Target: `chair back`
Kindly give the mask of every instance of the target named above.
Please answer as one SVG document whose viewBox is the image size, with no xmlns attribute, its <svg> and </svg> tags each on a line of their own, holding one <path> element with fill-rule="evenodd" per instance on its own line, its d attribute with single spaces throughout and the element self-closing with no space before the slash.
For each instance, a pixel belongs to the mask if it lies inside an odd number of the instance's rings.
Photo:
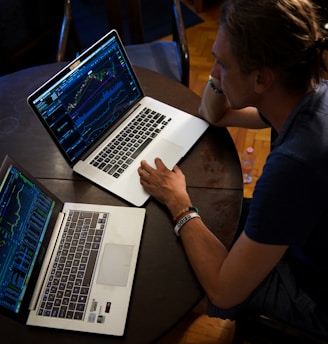
<svg viewBox="0 0 328 344">
<path fill-rule="evenodd" d="M 142 17 L 141 0 L 105 0 L 107 14 L 109 25 L 117 30 L 124 44 L 140 44 L 145 43 Z"/>
</svg>

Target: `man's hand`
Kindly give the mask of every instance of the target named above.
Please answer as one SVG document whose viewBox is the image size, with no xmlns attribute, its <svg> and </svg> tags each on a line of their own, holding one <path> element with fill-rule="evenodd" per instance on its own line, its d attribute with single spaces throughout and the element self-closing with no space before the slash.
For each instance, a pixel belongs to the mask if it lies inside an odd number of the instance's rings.
<svg viewBox="0 0 328 344">
<path fill-rule="evenodd" d="M 155 158 L 155 168 L 151 167 L 146 161 L 142 160 L 140 166 L 138 169 L 141 184 L 149 194 L 168 207 L 173 215 L 184 207 L 189 206 L 191 203 L 189 196 L 186 190 L 186 185 L 185 176 L 178 166 L 175 166 L 172 171 L 168 169 L 160 158 Z"/>
</svg>

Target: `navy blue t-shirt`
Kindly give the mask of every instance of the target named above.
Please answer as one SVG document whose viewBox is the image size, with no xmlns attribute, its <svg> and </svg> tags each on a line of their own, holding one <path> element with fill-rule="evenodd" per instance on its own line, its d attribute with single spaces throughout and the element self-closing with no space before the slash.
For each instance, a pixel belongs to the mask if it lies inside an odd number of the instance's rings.
<svg viewBox="0 0 328 344">
<path fill-rule="evenodd" d="M 316 88 L 303 99 L 293 111 L 273 144 L 273 149 L 268 157 L 261 176 L 256 185 L 248 217 L 245 226 L 246 235 L 255 241 L 268 244 L 280 244 L 289 246 L 286 256 L 295 268 L 296 275 L 305 288 L 316 293 L 314 284 L 323 283 L 328 275 L 328 81 L 322 81 Z"/>
</svg>

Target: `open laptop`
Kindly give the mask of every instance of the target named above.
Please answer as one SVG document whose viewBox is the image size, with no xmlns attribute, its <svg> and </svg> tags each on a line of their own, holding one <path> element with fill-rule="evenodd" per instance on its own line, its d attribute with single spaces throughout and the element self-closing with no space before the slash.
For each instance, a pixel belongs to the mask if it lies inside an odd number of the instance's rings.
<svg viewBox="0 0 328 344">
<path fill-rule="evenodd" d="M 6 157 L 0 169 L 0 312 L 30 325 L 121 336 L 124 332 L 142 232 L 145 214 L 144 208 L 68 203 L 63 203 L 14 161 L 10 157 Z"/>
<path fill-rule="evenodd" d="M 149 197 L 140 184 L 137 169 L 141 160 L 145 159 L 152 165 L 155 157 L 160 157 L 168 167 L 172 168 L 186 154 L 207 128 L 208 124 L 203 120 L 149 97 L 145 96 L 139 83 L 117 32 L 112 30 L 28 97 L 28 102 L 50 134 L 74 171 L 85 177 L 136 206 L 142 206 Z M 123 134 L 122 128 L 127 129 Z M 145 131 L 140 128 L 146 127 Z"/>
</svg>

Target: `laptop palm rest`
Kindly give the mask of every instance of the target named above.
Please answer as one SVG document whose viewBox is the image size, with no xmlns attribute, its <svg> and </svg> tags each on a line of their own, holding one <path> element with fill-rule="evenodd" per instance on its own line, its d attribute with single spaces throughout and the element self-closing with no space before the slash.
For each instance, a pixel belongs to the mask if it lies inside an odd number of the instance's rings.
<svg viewBox="0 0 328 344">
<path fill-rule="evenodd" d="M 106 244 L 104 250 L 101 261 L 97 280 L 97 284 L 106 285 L 126 287 L 128 280 L 129 275 L 132 256 L 134 247 L 131 245 Z"/>
<path fill-rule="evenodd" d="M 154 146 L 151 151 L 142 158 L 147 161 L 151 166 L 155 167 L 154 161 L 156 157 L 160 158 L 169 169 L 172 169 L 177 162 L 183 157 L 187 150 L 183 147 L 178 145 L 173 142 L 166 139 L 160 139 Z"/>
</svg>

